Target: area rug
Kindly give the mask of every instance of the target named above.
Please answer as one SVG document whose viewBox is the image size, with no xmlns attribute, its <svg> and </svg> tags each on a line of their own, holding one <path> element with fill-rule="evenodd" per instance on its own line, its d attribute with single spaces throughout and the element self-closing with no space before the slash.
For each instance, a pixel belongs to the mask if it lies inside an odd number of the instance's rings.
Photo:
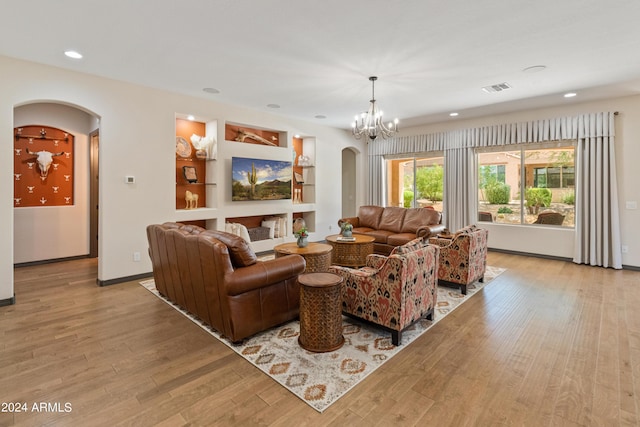
<svg viewBox="0 0 640 427">
<path fill-rule="evenodd" d="M 396 354 L 406 348 L 417 338 L 506 270 L 501 268 L 487 266 L 484 283 L 477 282 L 467 287 L 467 295 L 462 295 L 458 289 L 438 287 L 437 305 L 433 321 L 422 320 L 403 331 L 401 345 L 396 347 L 391 342 L 391 334 L 375 327 L 344 316 L 343 321 L 343 333 L 346 343 L 337 351 L 326 353 L 315 353 L 304 350 L 298 344 L 299 324 L 297 320 L 258 334 L 237 345 L 223 338 L 216 332 L 160 295 L 156 289 L 153 279 L 140 282 L 140 284 L 205 330 L 319 412 L 323 412 L 328 407 Z"/>
</svg>

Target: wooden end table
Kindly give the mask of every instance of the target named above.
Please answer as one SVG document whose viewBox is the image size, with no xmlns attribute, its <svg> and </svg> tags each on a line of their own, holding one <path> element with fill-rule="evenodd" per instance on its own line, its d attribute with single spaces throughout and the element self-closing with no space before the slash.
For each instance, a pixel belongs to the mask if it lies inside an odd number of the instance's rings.
<svg viewBox="0 0 640 427">
<path fill-rule="evenodd" d="M 374 237 L 361 234 L 353 234 L 355 241 L 339 241 L 340 235 L 331 235 L 326 237 L 326 241 L 333 247 L 332 264 L 350 267 L 360 267 L 366 265 L 366 259 L 367 255 L 372 254 L 373 250 Z"/>
<path fill-rule="evenodd" d="M 318 272 L 298 275 L 298 280 L 300 287 L 300 333 L 298 341 L 300 346 L 306 350 L 314 352 L 328 352 L 336 350 L 344 345 L 344 337 L 342 333 L 342 288 L 343 278 L 335 274 Z"/>
<path fill-rule="evenodd" d="M 298 247 L 296 243 L 284 243 L 275 246 L 273 250 L 276 258 L 287 255 L 296 254 L 300 255 L 305 258 L 306 264 L 305 273 L 320 272 L 327 271 L 331 263 L 331 257 L 332 247 L 327 244 L 310 242 L 306 247 L 302 248 Z"/>
</svg>

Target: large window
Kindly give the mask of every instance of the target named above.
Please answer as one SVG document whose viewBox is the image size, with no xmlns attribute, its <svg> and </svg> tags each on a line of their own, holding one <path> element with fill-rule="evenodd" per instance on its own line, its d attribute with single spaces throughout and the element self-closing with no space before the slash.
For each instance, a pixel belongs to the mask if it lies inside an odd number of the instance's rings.
<svg viewBox="0 0 640 427">
<path fill-rule="evenodd" d="M 548 147 L 542 146 L 538 147 L 528 146 L 510 151 L 478 151 L 479 168 L 478 172 L 479 194 L 479 220 L 513 224 L 536 224 L 574 227 L 575 211 L 574 207 L 575 197 L 575 149 L 570 143 Z"/>
<path fill-rule="evenodd" d="M 438 211 L 442 211 L 444 173 L 443 165 L 444 157 L 404 157 L 406 158 L 388 159 L 386 163 L 387 189 L 386 206 L 414 207 L 432 207 Z"/>
</svg>

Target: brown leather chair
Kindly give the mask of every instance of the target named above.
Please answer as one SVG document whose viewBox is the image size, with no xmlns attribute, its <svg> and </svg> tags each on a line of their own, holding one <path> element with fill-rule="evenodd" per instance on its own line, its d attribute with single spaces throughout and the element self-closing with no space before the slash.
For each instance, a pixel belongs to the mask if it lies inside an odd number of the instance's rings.
<svg viewBox="0 0 640 427">
<path fill-rule="evenodd" d="M 161 225 L 155 224 L 147 227 L 147 234 L 156 288 L 162 295 L 198 318 L 232 341 L 237 342 L 258 332 L 294 319 L 299 315 L 299 288 L 297 277 L 305 270 L 305 259 L 297 254 L 266 261 L 258 261 L 252 249 L 244 239 L 229 233 L 176 223 L 166 223 Z"/>
</svg>

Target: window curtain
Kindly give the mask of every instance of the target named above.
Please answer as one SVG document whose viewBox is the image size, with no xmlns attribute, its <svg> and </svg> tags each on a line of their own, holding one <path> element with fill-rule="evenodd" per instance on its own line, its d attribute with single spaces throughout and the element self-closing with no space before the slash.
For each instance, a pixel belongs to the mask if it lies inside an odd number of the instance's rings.
<svg viewBox="0 0 640 427">
<path fill-rule="evenodd" d="M 614 142 L 615 135 L 613 114 L 582 115 L 578 124 L 577 150 L 575 244 L 574 262 L 595 266 L 610 267 L 617 269 L 622 269 L 622 261 L 616 172 Z"/>
<path fill-rule="evenodd" d="M 375 141 L 369 144 L 369 187 L 387 187 L 383 177 L 385 155 L 437 151 L 445 151 L 445 170 L 443 223 L 452 230 L 477 221 L 477 158 L 475 147 L 506 147 L 515 144 L 539 143 L 561 140 L 577 140 L 575 227 L 575 236 L 574 262 L 606 267 L 621 268 L 620 234 L 614 144 L 614 112 L 597 113 L 488 126 L 431 134 L 393 138 L 385 141 Z M 370 202 L 381 205 L 385 202 L 382 188 L 370 192 Z M 379 195 L 373 198 L 374 191 Z"/>
<path fill-rule="evenodd" d="M 477 223 L 478 190 L 477 175 L 477 158 L 473 148 L 459 148 L 445 151 L 444 195 L 446 195 L 443 199 L 443 222 L 450 230 L 455 231 L 467 225 Z"/>
</svg>

